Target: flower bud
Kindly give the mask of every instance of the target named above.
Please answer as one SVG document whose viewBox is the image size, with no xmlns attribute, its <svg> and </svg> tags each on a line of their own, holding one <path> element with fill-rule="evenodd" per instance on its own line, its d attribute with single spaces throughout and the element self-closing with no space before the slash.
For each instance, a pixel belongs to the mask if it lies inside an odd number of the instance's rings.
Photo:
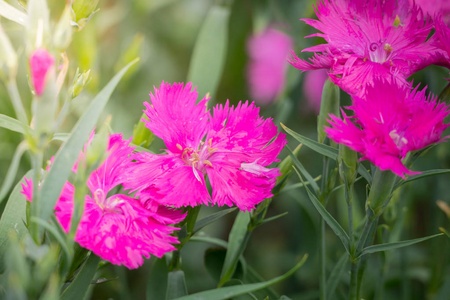
<svg viewBox="0 0 450 300">
<path fill-rule="evenodd" d="M 31 78 L 32 83 L 37 96 L 41 96 L 43 92 L 45 87 L 47 74 L 53 66 L 55 61 L 54 57 L 45 49 L 41 48 L 34 51 L 31 55 L 29 61 L 30 64 Z"/>
<path fill-rule="evenodd" d="M 324 83 L 323 89 L 320 110 L 317 123 L 318 140 L 321 144 L 325 141 L 326 135 L 324 128 L 327 123 L 327 120 L 330 114 L 334 115 L 339 116 L 340 95 L 340 91 L 339 87 L 329 80 Z"/>
<path fill-rule="evenodd" d="M 338 157 L 339 167 L 339 173 L 342 181 L 346 183 L 347 185 L 351 185 L 355 180 L 357 175 L 358 160 L 357 153 L 348 147 L 342 144 L 339 144 L 339 153 Z"/>
<path fill-rule="evenodd" d="M 79 73 L 79 69 L 77 69 L 72 88 L 71 87 L 70 93 L 72 97 L 73 98 L 77 97 L 81 92 L 89 81 L 90 79 L 90 70 L 87 71 L 83 73 Z"/>
<path fill-rule="evenodd" d="M 100 0 L 74 0 L 72 3 L 72 9 L 75 16 L 75 21 L 78 25 L 80 30 L 83 28 L 92 16 L 93 14 L 97 12 L 96 8 L 99 1 Z"/>
</svg>

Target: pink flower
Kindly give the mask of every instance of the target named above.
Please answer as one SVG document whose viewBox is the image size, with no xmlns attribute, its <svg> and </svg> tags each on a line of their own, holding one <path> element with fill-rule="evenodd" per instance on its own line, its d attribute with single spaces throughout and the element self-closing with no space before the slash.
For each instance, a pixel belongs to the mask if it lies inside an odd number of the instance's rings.
<svg viewBox="0 0 450 300">
<path fill-rule="evenodd" d="M 308 104 L 310 106 L 317 115 L 320 111 L 322 92 L 324 84 L 328 78 L 328 74 L 327 74 L 326 70 L 321 69 L 319 70 L 315 70 L 305 73 L 303 81 L 303 92 Z"/>
<path fill-rule="evenodd" d="M 48 72 L 53 66 L 55 61 L 52 55 L 45 49 L 36 49 L 31 55 L 29 60 L 31 73 L 31 79 L 37 96 L 41 96 L 45 88 L 45 84 L 46 76 Z"/>
<path fill-rule="evenodd" d="M 394 173 L 404 178 L 406 173 L 410 175 L 421 173 L 408 170 L 402 162 L 408 152 L 422 149 L 427 146 L 442 141 L 441 134 L 449 125 L 443 123 L 445 118 L 449 113 L 448 106 L 438 102 L 436 97 L 430 96 L 426 97 L 425 90 L 419 91 L 417 87 L 413 90 L 404 86 L 399 86 L 394 83 L 383 80 L 375 79 L 373 86 L 367 86 L 364 98 L 355 98 L 351 107 L 354 112 L 354 116 L 350 117 L 343 112 L 343 120 L 330 114 L 331 120 L 328 120 L 332 127 L 326 127 L 325 130 L 330 138 L 336 142 L 343 144 L 362 154 L 362 158 L 370 161 L 382 170 L 390 170 Z"/>
<path fill-rule="evenodd" d="M 109 154 L 105 161 L 89 176 L 87 184 L 91 193 L 86 195 L 83 215 L 78 226 L 74 240 L 83 247 L 91 250 L 97 255 L 117 265 L 124 265 L 131 269 L 139 267 L 143 262 L 143 257 L 149 258 L 151 254 L 161 258 L 167 252 L 175 250 L 174 243 L 178 243 L 177 238 L 170 235 L 179 228 L 167 226 L 182 221 L 186 215 L 179 212 L 159 205 L 155 203 L 147 203 L 147 207 L 143 206 L 139 200 L 123 194 L 115 194 L 109 195 L 109 193 L 126 179 L 126 169 L 131 163 L 131 155 L 133 148 L 128 146 L 129 142 L 122 140 L 122 135 L 115 134 L 110 136 L 108 150 Z M 69 233 L 74 205 L 74 186 L 67 181 L 55 206 L 55 212 L 57 219 L 65 231 Z M 33 181 L 25 179 L 27 184 L 23 184 L 23 193 L 30 202 L 32 198 L 32 191 Z"/>
<path fill-rule="evenodd" d="M 434 18 L 436 16 L 442 16 L 442 17 L 447 25 L 450 25 L 450 1 L 446 0 L 409 0 L 410 6 L 414 5 L 414 2 L 422 9 L 424 13 Z"/>
<path fill-rule="evenodd" d="M 283 90 L 285 86 L 285 82 L 287 63 L 286 59 L 293 44 L 292 39 L 287 35 L 273 28 L 269 27 L 265 31 L 250 37 L 247 42 L 247 51 L 249 58 L 247 69 L 247 81 L 249 85 L 249 91 L 252 98 L 259 103 L 265 105 L 270 104 Z"/>
<path fill-rule="evenodd" d="M 151 97 L 151 104 L 145 102 L 145 113 L 149 119 L 145 124 L 154 134 L 163 139 L 167 147 L 166 154 L 139 153 L 134 156 L 136 163 L 131 166 L 127 181 L 123 186 L 135 192 L 140 198 L 175 207 L 192 206 L 211 202 L 220 206 L 234 204 L 242 210 L 249 210 L 264 199 L 272 196 L 271 191 L 279 174 L 278 169 L 266 168 L 274 161 L 286 142 L 284 134 L 279 133 L 271 119 L 264 119 L 259 116 L 259 109 L 247 102 L 230 107 L 228 102 L 224 105 L 217 105 L 213 110 L 213 117 L 206 107 L 208 97 L 196 104 L 197 92 L 192 90 L 192 84 L 169 84 L 163 82 Z M 205 175 L 207 175 L 212 189 L 212 196 L 208 193 Z"/>
<path fill-rule="evenodd" d="M 427 39 L 434 25 L 424 17 L 420 9 L 416 6 L 403 5 L 393 0 L 324 0 L 318 2 L 316 12 L 319 20 L 305 19 L 306 23 L 321 32 L 310 35 L 324 38 L 326 43 L 302 50 L 316 53 L 308 62 L 300 59 L 292 52 L 291 64 L 302 71 L 318 69 L 327 69 L 331 80 L 337 84 L 347 92 L 362 97 L 366 84 L 373 84 L 374 78 L 379 77 L 389 78 L 399 84 L 407 84 L 406 79 L 415 72 L 427 66 L 436 62 L 436 56 L 439 50 Z"/>
</svg>

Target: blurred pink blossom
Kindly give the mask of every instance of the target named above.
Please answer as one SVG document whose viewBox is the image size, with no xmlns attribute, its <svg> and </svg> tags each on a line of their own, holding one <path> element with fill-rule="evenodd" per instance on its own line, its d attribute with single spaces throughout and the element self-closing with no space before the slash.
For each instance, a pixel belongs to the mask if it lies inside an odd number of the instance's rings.
<svg viewBox="0 0 450 300">
<path fill-rule="evenodd" d="M 171 84 L 163 82 L 159 88 L 154 88 L 154 94 L 150 93 L 151 103 L 145 102 L 145 113 L 149 120 L 144 120 L 148 128 L 166 143 L 166 154 L 154 154 L 147 152 L 140 152 L 133 157 L 136 162 L 129 169 L 128 180 L 124 183 L 124 187 L 133 191 L 141 200 L 148 199 L 163 205 L 178 207 L 212 203 L 221 206 L 226 205 L 230 206 L 235 205 L 240 209 L 246 211 L 253 209 L 255 205 L 272 196 L 271 191 L 276 182 L 276 177 L 280 174 L 278 169 L 268 167 L 276 158 L 286 143 L 285 135 L 279 132 L 271 119 L 265 119 L 259 116 L 259 109 L 252 103 L 240 103 L 235 107 L 230 105 L 228 101 L 213 108 L 213 116 L 206 106 L 209 98 L 205 98 L 196 104 L 198 94 L 190 83 Z M 205 176 L 207 175 L 212 188 L 212 198 L 208 191 Z"/>
<path fill-rule="evenodd" d="M 282 32 L 270 27 L 263 32 L 250 37 L 247 42 L 247 51 L 249 59 L 247 70 L 247 81 L 251 98 L 258 103 L 265 105 L 270 104 L 283 90 L 285 86 L 287 62 L 287 58 L 289 51 L 293 46 L 293 41 L 289 36 Z"/>
<path fill-rule="evenodd" d="M 353 105 L 348 108 L 354 111 L 354 116 L 347 116 L 343 110 L 343 120 L 331 114 L 330 127 L 326 127 L 325 130 L 330 138 L 336 142 L 343 144 L 362 154 L 362 158 L 370 161 L 382 170 L 389 170 L 405 179 L 405 174 L 411 175 L 421 173 L 408 170 L 402 161 L 410 151 L 416 151 L 443 140 L 441 136 L 443 132 L 449 125 L 444 123 L 444 119 L 449 113 L 449 107 L 443 103 L 439 103 L 435 96 L 425 96 L 425 89 L 419 91 L 417 87 L 412 90 L 407 86 L 401 86 L 383 79 L 376 79 L 373 85 L 368 85 L 363 98 L 354 97 Z"/>
<path fill-rule="evenodd" d="M 35 50 L 31 55 L 29 61 L 30 65 L 31 77 L 32 82 L 37 96 L 41 96 L 44 90 L 46 82 L 45 82 L 48 71 L 53 67 L 55 60 L 53 56 L 44 48 L 40 48 Z"/>
<path fill-rule="evenodd" d="M 326 70 L 322 69 L 315 70 L 308 72 L 304 73 L 303 86 L 303 92 L 309 106 L 317 115 L 320 111 L 321 99 L 323 87 L 325 82 L 328 78 L 328 74 Z"/>
</svg>

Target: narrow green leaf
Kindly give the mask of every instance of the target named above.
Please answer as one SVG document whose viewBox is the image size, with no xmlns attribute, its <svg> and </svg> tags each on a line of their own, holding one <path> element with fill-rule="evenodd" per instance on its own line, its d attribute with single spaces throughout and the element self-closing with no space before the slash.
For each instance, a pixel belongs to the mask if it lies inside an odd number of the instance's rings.
<svg viewBox="0 0 450 300">
<path fill-rule="evenodd" d="M 166 292 L 168 281 L 168 269 L 165 256 L 160 259 L 156 259 L 154 263 L 150 272 L 147 284 L 146 291 L 146 299 L 149 300 L 162 299 L 166 299 Z"/>
<path fill-rule="evenodd" d="M 8 247 L 9 243 L 9 239 L 8 232 L 12 230 L 16 231 L 17 237 L 20 241 L 28 232 L 28 231 L 24 223 L 26 219 L 26 206 L 27 202 L 22 194 L 21 195 L 22 188 L 21 184 L 25 182 L 23 178 L 15 187 L 12 192 L 8 200 L 3 213 L 0 220 L 0 272 L 4 267 L 3 262 L 4 264 L 3 256 Z M 30 178 L 32 171 L 28 171 L 25 176 L 26 177 Z"/>
<path fill-rule="evenodd" d="M 289 154 L 295 166 L 306 178 L 308 182 L 312 187 L 316 194 L 320 193 L 319 192 L 319 187 L 317 183 L 314 179 L 304 167 L 297 158 L 296 156 L 291 150 L 288 146 L 285 147 L 289 150 Z"/>
<path fill-rule="evenodd" d="M 239 286 L 233 286 L 220 288 L 201 292 L 179 298 L 176 300 L 222 300 L 227 299 L 262 289 L 266 288 L 272 285 L 280 282 L 284 280 L 295 273 L 306 261 L 308 256 L 309 255 L 305 254 L 299 263 L 293 268 L 283 275 L 267 281 L 259 283 L 246 284 Z"/>
<path fill-rule="evenodd" d="M 260 225 L 276 220 L 282 217 L 287 215 L 288 213 L 289 212 L 285 212 L 277 215 L 263 220 Z"/>
<path fill-rule="evenodd" d="M 371 246 L 364 248 L 361 252 L 360 256 L 367 254 L 396 249 L 408 246 L 437 237 L 443 235 L 443 233 L 438 233 L 440 234 L 437 234 L 426 237 L 403 241 L 397 242 L 388 243 L 376 245 Z"/>
<path fill-rule="evenodd" d="M 25 26 L 28 17 L 27 16 L 24 12 L 22 12 L 9 4 L 2 0 L 0 0 L 0 16 L 15 22 L 21 25 Z"/>
<path fill-rule="evenodd" d="M 184 272 L 180 270 L 176 270 L 178 271 L 173 271 L 168 273 L 168 281 L 166 295 L 166 299 L 169 300 L 174 299 L 187 295 L 187 291 Z"/>
<path fill-rule="evenodd" d="M 337 160 L 338 152 L 338 150 L 329 146 L 325 145 L 306 137 L 299 134 L 290 129 L 283 124 L 281 122 L 281 125 L 286 132 L 293 137 L 298 141 L 311 149 L 316 152 L 320 154 L 330 158 L 334 160 Z"/>
<path fill-rule="evenodd" d="M 81 268 L 81 269 L 76 276 L 69 286 L 65 289 L 61 296 L 60 300 L 76 300 L 83 299 L 95 275 L 100 258 L 91 252 L 86 261 Z"/>
<path fill-rule="evenodd" d="M 196 222 L 193 232 L 194 233 L 198 232 L 199 231 L 206 226 L 212 223 L 236 210 L 236 208 L 230 208 L 228 209 L 222 210 L 218 212 L 208 216 Z"/>
<path fill-rule="evenodd" d="M 55 133 L 53 136 L 52 140 L 63 141 L 61 142 L 66 142 L 70 135 L 69 133 Z"/>
<path fill-rule="evenodd" d="M 372 177 L 371 175 L 361 163 L 359 163 L 358 168 L 358 170 L 357 168 L 359 174 L 366 179 L 366 180 L 370 185 L 372 182 Z"/>
<path fill-rule="evenodd" d="M 31 132 L 32 131 L 30 127 L 15 119 L 5 115 L 1 114 L 0 115 L 0 127 L 2 127 L 9 130 L 24 134 L 27 132 Z"/>
<path fill-rule="evenodd" d="M 221 286 L 229 280 L 232 276 L 235 270 L 238 260 L 240 256 L 243 252 L 245 248 L 250 234 L 248 231 L 248 225 L 250 221 L 250 213 L 246 212 L 240 211 L 237 216 L 234 223 L 230 233 L 228 243 L 228 247 L 223 267 L 220 281 L 218 286 Z"/>
<path fill-rule="evenodd" d="M 222 74 L 226 56 L 228 33 L 228 23 L 230 12 L 228 8 L 216 5 L 211 8 L 201 28 L 195 44 L 190 64 L 187 80 L 197 86 L 197 91 L 202 99 L 207 92 L 214 97 L 220 79 Z"/>
<path fill-rule="evenodd" d="M 131 65 L 137 61 L 136 59 L 125 67 L 111 79 L 111 80 L 92 101 L 90 105 L 80 118 L 74 127 L 67 141 L 57 153 L 53 164 L 42 185 L 41 194 L 41 199 L 40 218 L 44 220 L 48 220 L 53 211 L 56 202 L 78 156 L 89 136 L 113 91 L 122 77 Z"/>
<path fill-rule="evenodd" d="M 349 257 L 348 253 L 344 253 L 334 267 L 326 283 L 326 294 L 329 295 L 334 295 L 337 286 L 341 278 L 344 273 Z"/>
<path fill-rule="evenodd" d="M 427 177 L 437 175 L 450 173 L 450 169 L 433 169 L 435 170 L 431 170 L 423 171 L 419 174 L 412 176 L 409 177 L 405 180 L 400 182 L 400 185 L 416 180 Z"/>
<path fill-rule="evenodd" d="M 350 253 L 348 247 L 350 239 L 349 239 L 348 235 L 345 231 L 341 226 L 332 216 L 320 202 L 313 194 L 305 184 L 305 188 L 308 194 L 309 198 L 316 209 L 328 225 L 333 231 L 340 239 L 346 249 L 347 253 Z M 294 169 L 304 185 L 304 181 L 298 170 L 295 167 Z"/>
<path fill-rule="evenodd" d="M 190 242 L 200 242 L 209 243 L 226 248 L 228 247 L 228 243 L 225 241 L 217 238 L 206 236 L 200 236 L 199 235 L 192 237 L 190 240 Z"/>
<path fill-rule="evenodd" d="M 22 156 L 25 151 L 28 147 L 26 142 L 21 142 L 16 149 L 4 180 L 1 187 L 0 192 L 0 204 L 10 190 L 11 187 L 14 182 L 20 162 Z"/>
</svg>

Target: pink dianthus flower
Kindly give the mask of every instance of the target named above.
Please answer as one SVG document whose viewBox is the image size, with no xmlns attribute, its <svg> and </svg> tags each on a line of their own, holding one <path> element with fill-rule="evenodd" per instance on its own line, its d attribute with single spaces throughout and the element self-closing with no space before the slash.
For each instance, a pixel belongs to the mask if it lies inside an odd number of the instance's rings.
<svg viewBox="0 0 450 300">
<path fill-rule="evenodd" d="M 247 80 L 249 87 L 250 96 L 258 103 L 265 105 L 270 104 L 283 90 L 285 86 L 287 62 L 286 59 L 293 44 L 291 37 L 282 32 L 269 26 L 265 31 L 250 37 L 247 43 L 247 51 L 249 58 L 247 69 Z"/>
<path fill-rule="evenodd" d="M 151 254 L 161 258 L 167 252 L 175 250 L 174 243 L 178 243 L 177 238 L 170 235 L 179 228 L 167 226 L 184 220 L 185 214 L 154 203 L 144 207 L 138 199 L 122 194 L 107 194 L 125 180 L 126 169 L 131 163 L 131 155 L 133 148 L 128 146 L 129 141 L 124 141 L 121 134 L 112 134 L 109 139 L 108 150 L 109 154 L 105 161 L 89 176 L 87 184 L 91 194 L 86 195 L 83 214 L 77 229 L 74 240 L 83 247 L 91 250 L 97 255 L 117 265 L 124 265 L 131 269 L 136 268 L 143 264 L 143 257 L 149 258 Z M 55 206 L 55 213 L 58 220 L 65 232 L 69 233 L 74 206 L 74 186 L 67 181 Z M 26 179 L 26 184 L 23 184 L 23 193 L 28 201 L 32 200 L 33 181 Z"/>
<path fill-rule="evenodd" d="M 32 84 L 33 84 L 37 96 L 41 96 L 44 90 L 45 86 L 45 82 L 47 74 L 51 67 L 53 67 L 55 61 L 52 55 L 45 49 L 36 49 L 31 55 L 29 60 L 30 66 Z"/>
<path fill-rule="evenodd" d="M 367 84 L 373 84 L 374 78 L 379 77 L 389 78 L 399 84 L 408 85 L 407 78 L 417 71 L 429 65 L 437 62 L 440 50 L 427 38 L 433 28 L 432 21 L 424 17 L 422 11 L 415 5 L 403 5 L 395 0 L 325 0 L 317 2 L 316 13 L 319 20 L 305 19 L 304 22 L 321 32 L 309 35 L 325 39 L 326 43 L 302 50 L 316 53 L 308 62 L 299 58 L 291 51 L 290 63 L 295 67 L 303 71 L 318 69 L 327 69 L 331 80 L 347 92 L 361 97 Z"/>
<path fill-rule="evenodd" d="M 440 135 L 449 125 L 444 123 L 444 119 L 449 113 L 448 106 L 438 102 L 436 97 L 425 95 L 425 89 L 419 91 L 417 87 L 413 90 L 405 86 L 399 86 L 394 83 L 383 80 L 376 79 L 373 85 L 367 86 L 364 98 L 354 97 L 353 105 L 348 108 L 354 111 L 354 116 L 348 116 L 343 112 L 343 120 L 331 114 L 329 122 L 332 126 L 324 128 L 329 137 L 336 142 L 343 144 L 362 154 L 362 160 L 367 159 L 382 170 L 390 170 L 394 173 L 404 178 L 406 173 L 410 175 L 421 173 L 408 170 L 402 161 L 410 151 L 416 151 L 443 140 Z"/>
<path fill-rule="evenodd" d="M 450 26 L 450 1 L 446 0 L 409 0 L 410 5 L 414 5 L 414 3 L 422 9 L 424 13 L 434 18 L 434 17 L 438 16 L 442 17 L 446 24 Z"/>
<path fill-rule="evenodd" d="M 145 199 L 174 207 L 194 206 L 211 202 L 220 206 L 226 205 L 230 206 L 235 205 L 242 210 L 249 210 L 264 199 L 272 196 L 271 191 L 276 182 L 276 177 L 280 174 L 278 169 L 266 168 L 274 161 L 286 142 L 285 135 L 279 132 L 271 119 L 264 119 L 259 116 L 259 109 L 252 103 L 240 103 L 235 107 L 227 103 L 214 107 L 212 117 L 206 106 L 208 97 L 196 104 L 197 92 L 192 90 L 192 84 L 175 83 L 172 85 L 164 82 L 150 94 L 151 104 L 146 102 L 144 111 L 149 120 L 144 120 L 148 128 L 166 143 L 166 154 L 154 154 L 146 152 L 137 153 L 134 157 L 136 162 L 129 168 L 130 172 L 124 186 L 134 191 L 141 200 Z M 207 175 L 212 188 L 212 198 L 207 189 L 205 175 Z"/>
<path fill-rule="evenodd" d="M 313 70 L 308 72 L 304 75 L 303 84 L 303 92 L 306 99 L 310 108 L 317 114 L 319 114 L 320 110 L 323 87 L 325 83 L 328 78 L 328 75 L 326 71 L 322 69 L 317 70 Z"/>
</svg>

